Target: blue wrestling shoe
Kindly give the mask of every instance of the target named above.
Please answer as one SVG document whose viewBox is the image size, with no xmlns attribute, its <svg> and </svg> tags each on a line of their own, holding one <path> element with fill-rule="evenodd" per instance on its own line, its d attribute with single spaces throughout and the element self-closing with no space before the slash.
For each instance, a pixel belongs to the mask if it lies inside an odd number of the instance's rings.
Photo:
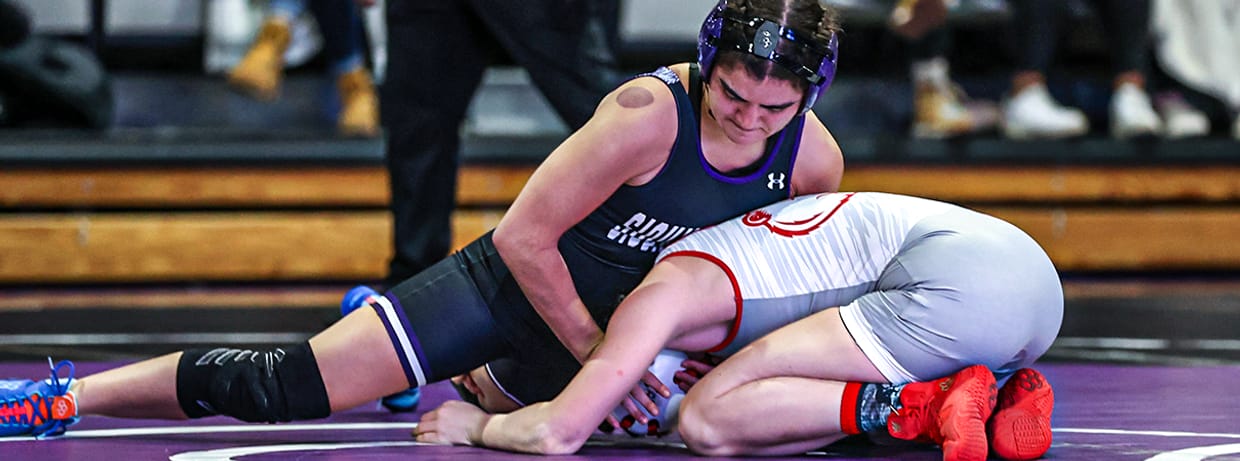
<svg viewBox="0 0 1240 461">
<path fill-rule="evenodd" d="M 347 292 L 342 299 L 340 307 L 342 316 L 346 316 L 353 311 L 368 304 L 368 299 L 373 296 L 376 297 L 381 296 L 376 290 L 364 285 L 360 285 L 354 287 Z"/>
<path fill-rule="evenodd" d="M 71 425 L 81 419 L 77 416 L 76 399 L 73 393 L 69 391 L 69 386 L 73 382 L 75 370 L 72 362 L 62 361 L 53 366 L 49 357 L 50 379 L 35 382 L 27 379 L 16 379 L 0 380 L 0 436 L 31 435 L 38 437 L 60 435 Z M 59 379 L 60 369 L 68 367 L 68 377 Z"/>
<path fill-rule="evenodd" d="M 420 399 L 420 388 L 413 388 L 387 396 L 381 399 L 381 405 L 390 411 L 395 413 L 412 412 L 417 410 Z M 360 285 L 349 290 L 342 299 L 341 306 L 342 317 L 359 308 L 368 304 L 369 298 L 381 296 L 378 292 L 368 286 Z"/>
<path fill-rule="evenodd" d="M 416 411 L 420 402 L 420 388 L 411 388 L 404 391 L 384 397 L 380 402 L 383 407 L 394 413 L 403 413 Z"/>
</svg>

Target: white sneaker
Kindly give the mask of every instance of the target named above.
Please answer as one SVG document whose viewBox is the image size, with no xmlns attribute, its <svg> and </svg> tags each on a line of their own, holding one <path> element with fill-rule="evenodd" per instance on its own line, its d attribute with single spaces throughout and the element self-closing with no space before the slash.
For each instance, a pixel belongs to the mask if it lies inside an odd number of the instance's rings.
<svg viewBox="0 0 1240 461">
<path fill-rule="evenodd" d="M 1083 135 L 1089 131 L 1088 120 L 1080 110 L 1063 106 L 1054 101 L 1044 84 L 1039 83 L 1028 86 L 1003 102 L 1003 114 L 1002 129 L 1007 138 L 1018 139 L 1049 138 L 1063 138 Z"/>
<path fill-rule="evenodd" d="M 1168 138 L 1175 138 L 1198 137 L 1207 135 L 1210 130 L 1210 122 L 1206 115 L 1189 104 L 1177 93 L 1165 93 L 1155 97 L 1154 106 L 1164 123 L 1163 135 Z"/>
<path fill-rule="evenodd" d="M 1162 121 L 1154 110 L 1148 95 L 1143 89 L 1133 83 L 1123 83 L 1113 92 L 1110 108 L 1110 128 L 1113 138 L 1124 139 L 1136 136 L 1145 136 L 1156 135 L 1162 132 Z"/>
</svg>

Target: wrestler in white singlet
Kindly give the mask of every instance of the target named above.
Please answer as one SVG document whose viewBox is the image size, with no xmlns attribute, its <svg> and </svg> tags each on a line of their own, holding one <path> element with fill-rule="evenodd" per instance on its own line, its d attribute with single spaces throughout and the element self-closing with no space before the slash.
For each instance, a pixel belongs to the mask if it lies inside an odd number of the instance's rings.
<svg viewBox="0 0 1240 461">
<path fill-rule="evenodd" d="M 712 260 L 728 273 L 738 291 L 736 334 L 712 351 L 725 357 L 772 330 L 819 311 L 839 305 L 844 323 L 864 354 L 893 383 L 928 381 L 957 371 L 962 363 L 987 365 L 1001 379 L 1038 359 L 1049 347 L 1059 331 L 1063 312 L 1063 294 L 1057 272 L 1041 247 L 1024 232 L 1002 220 L 947 203 L 884 193 L 838 193 L 807 196 L 774 204 L 685 237 L 664 250 L 660 258 L 687 255 Z"/>
</svg>

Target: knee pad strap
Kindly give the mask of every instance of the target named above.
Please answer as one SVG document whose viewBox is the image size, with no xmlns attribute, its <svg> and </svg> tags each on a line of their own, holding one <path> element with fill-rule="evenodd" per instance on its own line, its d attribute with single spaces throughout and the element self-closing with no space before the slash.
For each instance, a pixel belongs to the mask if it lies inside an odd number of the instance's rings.
<svg viewBox="0 0 1240 461">
<path fill-rule="evenodd" d="M 183 353 L 178 364 L 177 377 L 177 396 L 180 407 L 189 418 L 196 418 L 220 414 L 231 416 L 247 422 L 284 422 L 325 417 L 330 414 L 330 405 L 321 374 L 309 345 L 305 342 L 294 346 L 265 351 L 225 348 L 188 350 Z"/>
</svg>

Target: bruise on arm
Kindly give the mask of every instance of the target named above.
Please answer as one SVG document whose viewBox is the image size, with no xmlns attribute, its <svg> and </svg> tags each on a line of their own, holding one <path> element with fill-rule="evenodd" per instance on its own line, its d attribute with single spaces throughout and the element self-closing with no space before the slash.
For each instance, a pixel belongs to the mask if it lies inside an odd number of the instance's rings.
<svg viewBox="0 0 1240 461">
<path fill-rule="evenodd" d="M 627 108 L 639 108 L 647 106 L 654 102 L 654 96 L 650 91 L 641 87 L 633 86 L 623 90 L 617 97 L 617 103 L 621 106 Z"/>
</svg>

